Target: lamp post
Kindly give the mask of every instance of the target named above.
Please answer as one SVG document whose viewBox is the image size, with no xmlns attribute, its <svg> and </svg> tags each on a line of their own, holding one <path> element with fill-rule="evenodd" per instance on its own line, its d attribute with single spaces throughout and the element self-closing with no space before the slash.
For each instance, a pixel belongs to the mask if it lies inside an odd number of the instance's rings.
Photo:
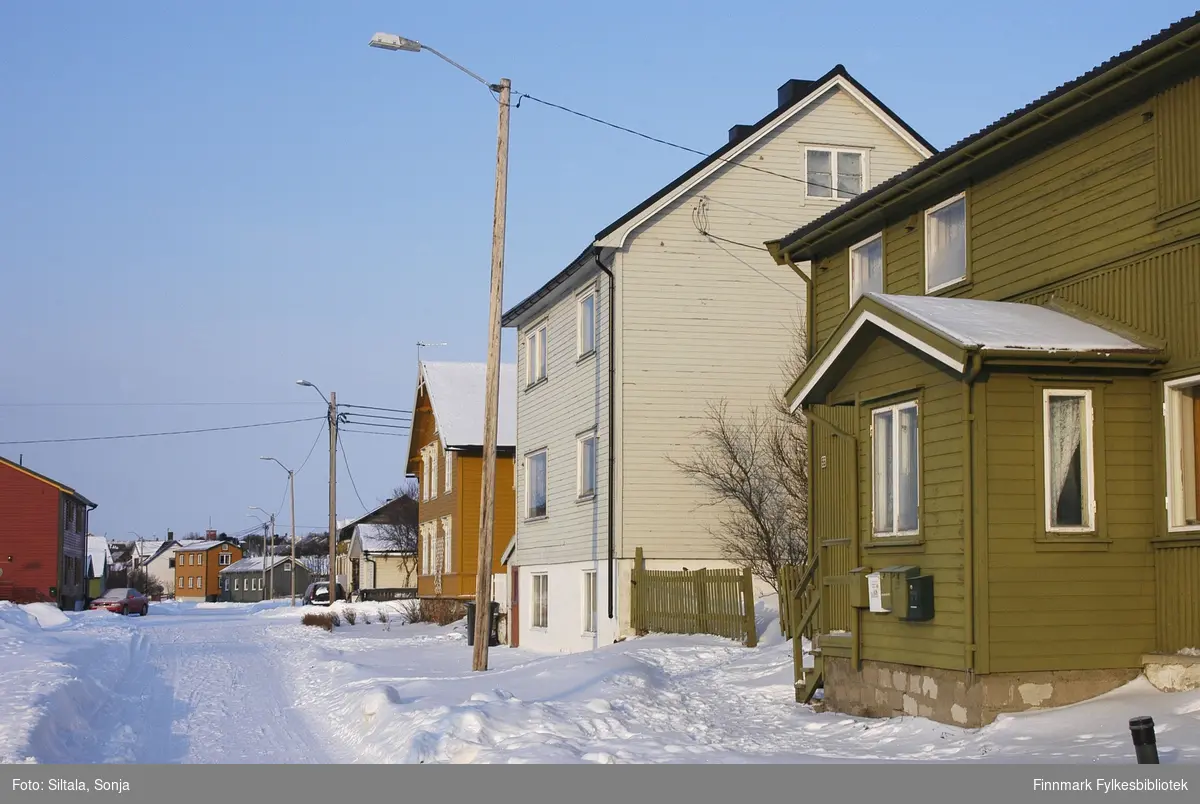
<svg viewBox="0 0 1200 804">
<path fill-rule="evenodd" d="M 478 550 L 473 671 L 487 670 L 491 614 L 491 582 L 495 516 L 497 427 L 499 395 L 499 366 L 501 347 L 501 318 L 506 215 L 507 175 L 511 81 L 505 77 L 493 84 L 434 49 L 417 41 L 386 33 L 376 33 L 369 42 L 370 46 L 387 50 L 411 52 L 428 51 L 498 94 L 499 108 L 491 266 L 490 301 L 486 379 L 485 416 L 481 505 L 481 524 Z"/>
<path fill-rule="evenodd" d="M 337 585 L 336 566 L 336 456 L 338 421 L 336 393 L 332 391 L 327 399 L 316 385 L 306 380 L 297 380 L 297 385 L 313 388 L 328 404 L 328 418 L 330 434 L 329 445 L 329 599 L 331 607 L 335 601 Z"/>
<path fill-rule="evenodd" d="M 270 533 L 270 552 L 271 562 L 268 567 L 267 558 L 266 533 L 264 534 L 263 559 L 263 575 L 264 583 L 267 587 L 265 598 L 269 599 L 273 598 L 274 541 L 275 531 L 275 514 L 266 511 L 256 506 L 250 506 L 251 510 L 257 510 L 268 516 L 268 522 Z"/>
<path fill-rule="evenodd" d="M 274 457 L 262 456 L 259 460 L 273 461 L 287 472 L 289 482 L 290 512 L 291 524 L 290 555 L 291 567 L 290 572 L 291 578 L 290 591 L 291 599 L 290 606 L 295 607 L 296 586 L 295 581 L 296 572 L 295 567 L 295 545 L 296 537 L 295 514 L 294 481 L 294 472 Z"/>
</svg>

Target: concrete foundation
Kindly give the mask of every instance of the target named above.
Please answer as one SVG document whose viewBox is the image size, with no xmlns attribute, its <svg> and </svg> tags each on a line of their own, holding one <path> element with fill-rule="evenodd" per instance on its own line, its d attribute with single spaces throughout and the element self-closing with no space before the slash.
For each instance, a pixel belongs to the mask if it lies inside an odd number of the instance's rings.
<svg viewBox="0 0 1200 804">
<path fill-rule="evenodd" d="M 868 717 L 919 716 L 952 725 L 974 728 L 991 723 L 998 714 L 1056 707 L 1079 702 L 1115 689 L 1139 675 L 1140 669 L 1072 671 L 1051 671 L 970 675 L 964 672 L 870 661 L 863 661 L 861 671 L 854 671 L 849 659 L 826 656 L 824 660 L 824 709 Z"/>
<path fill-rule="evenodd" d="M 1152 685 L 1163 692 L 1179 692 L 1200 689 L 1200 656 L 1180 654 L 1151 654 L 1143 657 L 1145 675 Z"/>
</svg>

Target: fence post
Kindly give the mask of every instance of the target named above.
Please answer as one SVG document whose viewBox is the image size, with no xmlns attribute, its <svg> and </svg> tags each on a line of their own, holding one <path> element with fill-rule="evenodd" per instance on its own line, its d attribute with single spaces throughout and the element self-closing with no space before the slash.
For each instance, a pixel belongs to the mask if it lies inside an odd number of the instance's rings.
<svg viewBox="0 0 1200 804">
<path fill-rule="evenodd" d="M 746 646 L 752 648 L 757 646 L 757 632 L 754 603 L 753 577 L 750 568 L 744 568 L 742 576 L 742 592 L 745 620 Z"/>
<path fill-rule="evenodd" d="M 639 636 L 646 635 L 645 624 L 646 620 L 645 609 L 646 604 L 644 590 L 639 587 L 644 567 L 644 556 L 642 547 L 636 547 L 635 552 L 635 560 L 631 572 L 631 583 L 632 587 L 631 604 L 634 633 Z"/>
<path fill-rule="evenodd" d="M 696 598 L 696 619 L 695 632 L 701 634 L 711 633 L 708 620 L 708 610 L 706 589 L 707 577 L 706 568 L 700 568 L 694 574 L 693 579 L 694 591 Z"/>
</svg>

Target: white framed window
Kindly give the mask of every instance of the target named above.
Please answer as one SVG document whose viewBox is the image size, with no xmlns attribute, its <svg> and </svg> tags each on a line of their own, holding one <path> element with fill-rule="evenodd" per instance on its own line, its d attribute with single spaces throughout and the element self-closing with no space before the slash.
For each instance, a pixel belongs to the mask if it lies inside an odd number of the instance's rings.
<svg viewBox="0 0 1200 804">
<path fill-rule="evenodd" d="M 925 211 L 925 277 L 926 294 L 960 283 L 966 279 L 966 199 L 963 192 Z"/>
<path fill-rule="evenodd" d="M 547 374 L 547 350 L 548 322 L 540 324 L 526 335 L 526 354 L 527 386 L 532 385 L 546 378 Z"/>
<path fill-rule="evenodd" d="M 805 152 L 806 170 L 806 196 L 812 198 L 843 199 L 852 198 L 861 193 L 866 185 L 866 160 L 864 151 L 821 148 L 807 148 Z"/>
<path fill-rule="evenodd" d="M 1200 450 L 1200 375 L 1165 383 L 1164 413 L 1166 430 L 1167 492 L 1168 528 L 1173 531 L 1200 530 Z"/>
<path fill-rule="evenodd" d="M 230 591 L 230 581 L 227 576 L 223 581 L 223 590 L 227 592 Z"/>
<path fill-rule="evenodd" d="M 532 628 L 548 628 L 548 575 L 544 573 L 531 575 L 532 587 Z"/>
<path fill-rule="evenodd" d="M 231 561 L 231 553 L 219 553 L 218 566 L 226 566 L 230 565 Z"/>
<path fill-rule="evenodd" d="M 872 449 L 872 490 L 873 532 L 878 537 L 911 536 L 919 532 L 919 459 L 920 455 L 919 440 L 918 406 L 915 400 L 873 409 L 871 429 Z"/>
<path fill-rule="evenodd" d="M 526 518 L 534 518 L 547 516 L 547 453 L 545 449 L 526 455 L 525 464 L 525 509 Z"/>
<path fill-rule="evenodd" d="M 597 572 L 593 570 L 588 570 L 583 572 L 583 587 L 582 591 L 583 611 L 583 634 L 595 634 L 597 630 Z"/>
<path fill-rule="evenodd" d="M 422 501 L 427 501 L 430 499 L 431 471 L 431 465 L 428 445 L 421 450 L 422 473 L 421 486 Z"/>
<path fill-rule="evenodd" d="M 438 494 L 437 482 L 439 477 L 438 463 L 439 449 L 438 444 L 435 442 L 428 447 L 431 467 L 430 472 L 430 499 L 436 499 Z"/>
<path fill-rule="evenodd" d="M 445 452 L 445 468 L 444 491 L 448 493 L 453 490 L 454 458 L 454 452 L 447 450 Z"/>
<path fill-rule="evenodd" d="M 195 589 L 195 576 L 188 576 L 188 589 Z"/>
<path fill-rule="evenodd" d="M 204 553 L 199 553 L 197 556 L 196 564 L 201 567 L 204 563 Z"/>
<path fill-rule="evenodd" d="M 443 534 L 444 567 L 442 571 L 446 574 L 452 574 L 452 547 L 453 543 L 452 516 L 446 516 L 441 519 Z"/>
<path fill-rule="evenodd" d="M 1050 533 L 1090 532 L 1094 530 L 1096 507 L 1094 491 L 1093 420 L 1092 392 L 1088 390 L 1043 389 L 1044 488 L 1046 529 Z"/>
<path fill-rule="evenodd" d="M 865 292 L 884 293 L 883 240 L 881 233 L 850 247 L 849 252 L 850 276 L 850 301 L 851 307 Z"/>
<path fill-rule="evenodd" d="M 592 290 L 581 296 L 578 301 L 577 310 L 578 324 L 577 333 L 577 356 L 582 357 L 596 351 L 596 302 L 597 296 L 596 291 Z"/>
<path fill-rule="evenodd" d="M 583 498 L 594 496 L 596 492 L 597 474 L 597 434 L 593 432 L 577 438 L 577 496 Z"/>
<path fill-rule="evenodd" d="M 197 589 L 204 589 L 204 576 L 197 576 L 196 581 L 196 585 Z"/>
<path fill-rule="evenodd" d="M 421 524 L 419 529 L 422 541 L 421 558 L 421 574 L 427 576 L 431 574 L 432 566 L 432 559 L 433 541 L 430 526 L 431 523 L 427 522 Z"/>
<path fill-rule="evenodd" d="M 240 580 L 236 578 L 235 578 L 233 582 L 233 587 L 234 591 L 240 591 Z"/>
</svg>

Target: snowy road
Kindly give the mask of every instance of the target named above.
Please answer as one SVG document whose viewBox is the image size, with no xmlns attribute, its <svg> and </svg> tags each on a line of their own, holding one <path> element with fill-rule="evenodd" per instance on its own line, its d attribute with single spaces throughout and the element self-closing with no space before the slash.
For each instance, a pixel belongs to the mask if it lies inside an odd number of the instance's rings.
<svg viewBox="0 0 1200 804">
<path fill-rule="evenodd" d="M 277 654 L 266 649 L 268 621 L 249 620 L 237 610 L 217 609 L 166 617 L 161 606 L 151 616 L 120 621 L 103 629 L 111 648 L 125 642 L 124 656 L 105 669 L 111 684 L 90 712 L 77 706 L 52 707 L 31 734 L 32 758 L 42 763 L 323 763 L 338 761 L 326 752 L 324 741 L 317 739 L 284 687 Z"/>
</svg>

